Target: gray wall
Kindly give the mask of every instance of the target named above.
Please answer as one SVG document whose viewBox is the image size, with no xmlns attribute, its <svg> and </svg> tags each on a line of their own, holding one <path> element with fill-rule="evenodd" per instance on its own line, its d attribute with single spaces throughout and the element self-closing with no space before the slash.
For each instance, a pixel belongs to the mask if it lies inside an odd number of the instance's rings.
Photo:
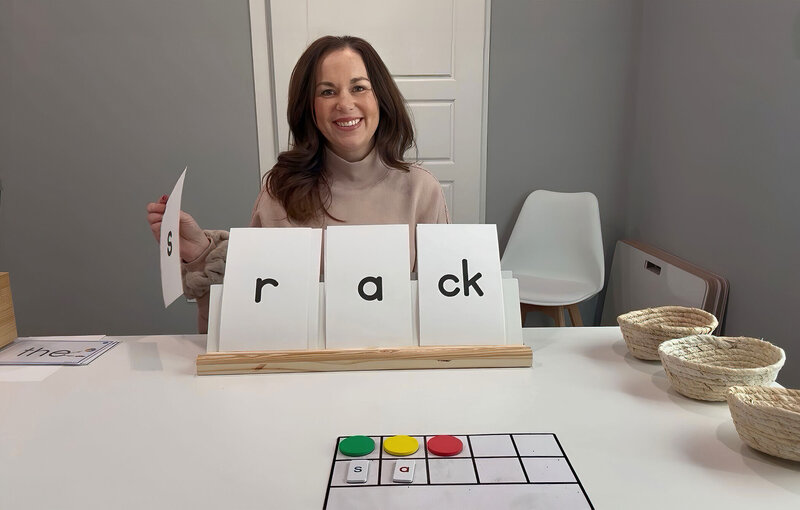
<svg viewBox="0 0 800 510">
<path fill-rule="evenodd" d="M 535 189 L 569 192 L 592 191 L 599 201 L 605 250 L 609 267 L 615 241 L 624 236 L 625 195 L 623 186 L 629 158 L 639 31 L 640 2 L 632 0 L 599 0 L 590 2 L 571 0 L 549 0 L 514 2 L 499 0 L 492 2 L 489 93 L 486 223 L 497 223 L 502 250 L 526 196 Z M 580 306 L 585 325 L 591 325 L 596 317 L 598 299 L 593 299 Z M 552 320 L 540 314 L 530 313 L 526 325 L 552 325 Z"/>
<path fill-rule="evenodd" d="M 797 212 L 797 196 L 800 183 L 800 2 L 796 0 L 753 1 L 749 0 L 644 0 L 634 162 L 630 177 L 626 233 L 676 254 L 729 279 L 731 289 L 725 334 L 762 337 L 785 348 L 788 360 L 778 380 L 784 384 L 800 388 L 800 338 L 794 319 L 798 313 L 800 284 L 800 216 Z"/>
<path fill-rule="evenodd" d="M 259 184 L 248 10 L 248 1 L 220 2 L 213 0 L 145 0 L 109 2 L 105 0 L 37 1 L 0 1 L 0 123 L 0 178 L 3 188 L 0 206 L 0 269 L 9 272 L 20 335 L 105 333 L 118 335 L 195 331 L 194 306 L 180 301 L 165 311 L 161 302 L 157 245 L 146 224 L 145 204 L 170 191 L 183 167 L 189 165 L 184 194 L 184 209 L 194 213 L 200 223 L 210 228 L 246 225 Z"/>
</svg>

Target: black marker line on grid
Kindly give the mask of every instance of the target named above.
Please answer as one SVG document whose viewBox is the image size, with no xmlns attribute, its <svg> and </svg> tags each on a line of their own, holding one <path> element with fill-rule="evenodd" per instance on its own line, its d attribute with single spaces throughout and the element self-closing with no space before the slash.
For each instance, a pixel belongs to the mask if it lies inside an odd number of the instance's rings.
<svg viewBox="0 0 800 510">
<path fill-rule="evenodd" d="M 523 462 L 514 438 L 514 434 L 509 434 L 513 446 L 524 475 L 525 477 L 526 483 L 531 484 L 527 471 Z"/>
<path fill-rule="evenodd" d="M 334 453 L 333 458 L 333 462 L 331 466 L 331 469 L 328 482 L 328 488 L 327 488 L 323 505 L 323 509 L 327 508 L 327 505 L 332 484 L 332 480 L 334 472 L 335 467 L 337 460 L 336 460 L 339 448 L 339 445 L 342 440 L 343 436 L 339 436 L 337 439 Z"/>
<path fill-rule="evenodd" d="M 427 446 L 428 436 L 423 436 L 423 445 L 425 456 L 426 478 L 426 484 L 431 486 L 430 476 L 429 459 Z"/>
<path fill-rule="evenodd" d="M 471 460 L 472 460 L 473 468 L 475 472 L 476 480 L 477 484 L 480 484 L 480 478 L 478 474 L 477 466 L 473 449 L 471 445 L 471 442 L 470 435 L 466 435 L 467 440 L 469 448 Z"/>
<path fill-rule="evenodd" d="M 583 494 L 590 506 L 591 510 L 594 510 L 595 508 L 584 488 L 571 463 L 556 434 L 552 433 L 552 435 L 559 447 L 575 479 Z"/>
<path fill-rule="evenodd" d="M 378 463 L 378 474 L 377 485 L 380 486 L 382 485 L 381 480 L 381 475 L 383 459 L 382 457 L 383 453 L 383 446 L 384 436 L 380 436 L 380 441 L 379 446 L 380 444 Z"/>
</svg>

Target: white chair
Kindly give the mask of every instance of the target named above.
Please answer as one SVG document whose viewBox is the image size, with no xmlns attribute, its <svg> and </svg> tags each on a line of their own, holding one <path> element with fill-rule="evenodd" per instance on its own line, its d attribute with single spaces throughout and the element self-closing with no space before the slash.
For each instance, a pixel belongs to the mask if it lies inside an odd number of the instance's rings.
<svg viewBox="0 0 800 510">
<path fill-rule="evenodd" d="M 519 285 L 523 326 L 527 311 L 536 310 L 542 311 L 553 317 L 557 326 L 565 326 L 564 309 L 569 311 L 571 321 L 574 326 L 583 326 L 577 304 L 595 295 L 602 289 L 604 282 L 604 259 L 598 201 L 591 192 L 565 193 L 537 190 L 528 196 L 517 219 L 501 261 L 502 270 L 511 270 Z"/>
</svg>

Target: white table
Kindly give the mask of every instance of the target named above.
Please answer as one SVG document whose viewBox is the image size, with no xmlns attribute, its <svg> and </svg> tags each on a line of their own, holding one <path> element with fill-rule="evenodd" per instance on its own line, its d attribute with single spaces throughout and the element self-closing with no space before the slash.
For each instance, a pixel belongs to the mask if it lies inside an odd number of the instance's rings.
<svg viewBox="0 0 800 510">
<path fill-rule="evenodd" d="M 532 369 L 481 369 L 204 376 L 195 376 L 195 356 L 205 350 L 205 336 L 120 337 L 121 344 L 86 367 L 61 367 L 39 382 L 0 382 L 0 508 L 9 510 L 67 508 L 96 509 L 182 508 L 203 509 L 321 509 L 337 437 L 352 434 L 397 434 L 555 432 L 596 509 L 748 508 L 800 509 L 800 464 L 768 457 L 742 445 L 725 404 L 690 401 L 671 390 L 659 362 L 639 362 L 628 354 L 618 328 L 525 329 L 525 340 L 534 350 Z"/>
</svg>

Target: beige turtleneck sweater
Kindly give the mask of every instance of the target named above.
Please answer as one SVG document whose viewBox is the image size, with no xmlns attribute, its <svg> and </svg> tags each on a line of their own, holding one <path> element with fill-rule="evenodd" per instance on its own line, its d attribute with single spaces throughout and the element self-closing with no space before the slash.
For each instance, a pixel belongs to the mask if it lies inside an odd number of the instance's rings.
<svg viewBox="0 0 800 510">
<path fill-rule="evenodd" d="M 254 206 L 249 227 L 308 227 L 323 228 L 332 225 L 409 224 L 410 258 L 412 269 L 416 261 L 415 238 L 416 225 L 422 223 L 450 223 L 449 217 L 441 187 L 435 177 L 419 165 L 412 165 L 408 172 L 385 166 L 374 150 L 359 162 L 348 162 L 326 149 L 325 171 L 330 185 L 331 197 L 328 212 L 340 222 L 326 216 L 304 224 L 298 224 L 289 220 L 281 204 L 262 187 Z M 223 282 L 228 236 L 228 231 L 205 231 L 211 242 L 204 253 L 194 261 L 183 264 L 184 294 L 188 297 L 198 299 L 198 329 L 202 334 L 207 331 L 209 285 Z"/>
</svg>

